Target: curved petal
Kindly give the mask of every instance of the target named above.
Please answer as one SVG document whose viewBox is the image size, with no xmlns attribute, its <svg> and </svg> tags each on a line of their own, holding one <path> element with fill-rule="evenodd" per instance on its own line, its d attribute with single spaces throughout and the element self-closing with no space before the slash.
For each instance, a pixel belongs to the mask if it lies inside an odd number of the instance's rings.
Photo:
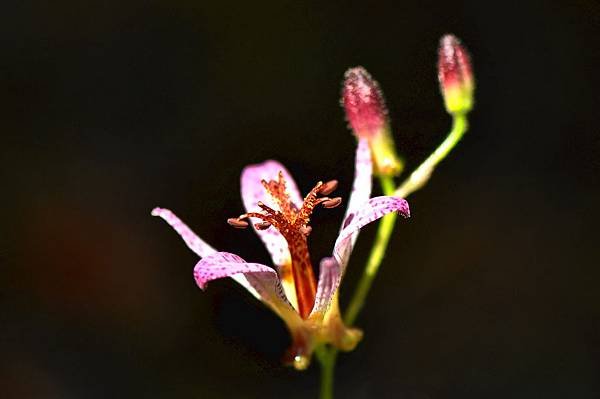
<svg viewBox="0 0 600 399">
<path fill-rule="evenodd" d="M 367 139 L 360 139 L 357 146 L 355 158 L 355 175 L 352 190 L 348 200 L 348 204 L 344 221 L 350 213 L 352 213 L 363 204 L 369 200 L 372 189 L 372 176 L 373 166 L 370 148 Z M 343 229 L 343 225 L 340 229 Z"/>
<path fill-rule="evenodd" d="M 372 189 L 372 179 L 373 165 L 371 153 L 367 139 L 360 139 L 357 146 L 355 162 L 355 176 L 352 191 L 349 198 L 348 205 L 340 230 L 340 236 L 346 226 L 347 221 L 351 219 L 356 212 L 369 200 Z M 358 228 L 348 240 L 349 246 L 349 250 L 347 254 L 344 258 L 344 263 L 341 264 L 342 272 L 346 265 L 352 248 L 356 242 L 360 230 Z"/>
<path fill-rule="evenodd" d="M 347 253 L 343 258 L 330 257 L 322 259 L 320 266 L 320 271 L 315 302 L 311 315 L 322 315 L 326 313 L 339 286 L 343 272 L 347 263 L 351 250 L 357 238 L 360 229 L 357 229 L 350 237 L 345 239 L 346 245 L 344 249 Z M 355 158 L 355 173 L 352 190 L 348 200 L 348 204 L 343 221 L 351 220 L 358 211 L 369 199 L 372 189 L 372 176 L 373 166 L 371 152 L 369 147 L 368 140 L 363 138 L 358 141 Z M 340 237 L 347 226 L 344 222 L 340 228 Z M 338 261 L 343 260 L 343 265 Z"/>
<path fill-rule="evenodd" d="M 332 301 L 336 294 L 346 267 L 358 233 L 362 227 L 380 218 L 389 213 L 396 211 L 406 218 L 410 216 L 408 203 L 403 199 L 398 197 L 382 196 L 370 199 L 354 212 L 347 215 L 344 222 L 343 227 L 338 237 L 334 246 L 333 257 L 329 258 L 324 258 L 321 262 L 321 267 L 315 302 L 311 315 L 327 314 Z"/>
<path fill-rule="evenodd" d="M 339 306 L 339 299 L 336 291 L 331 299 L 331 303 L 324 316 L 323 323 L 323 328 L 329 342 L 342 351 L 349 351 L 353 350 L 362 338 L 363 334 L 361 330 L 356 328 L 346 326 L 342 319 Z"/>
<path fill-rule="evenodd" d="M 201 239 L 182 221 L 174 213 L 168 209 L 156 207 L 152 210 L 151 215 L 160 217 L 168 223 L 181 237 L 189 248 L 194 252 L 201 257 L 204 257 L 217 252 L 215 249 Z"/>
<path fill-rule="evenodd" d="M 200 238 L 180 219 L 171 211 L 168 209 L 156 207 L 152 210 L 151 215 L 160 217 L 168 223 L 182 238 L 188 247 L 202 258 L 218 252 L 215 249 Z M 261 299 L 260 295 L 242 273 L 231 277 L 237 282 L 254 295 L 257 299 Z"/>
<path fill-rule="evenodd" d="M 341 267 L 342 273 L 346 266 L 354 244 L 355 237 L 362 227 L 392 212 L 399 212 L 405 219 L 411 215 L 407 201 L 399 197 L 385 196 L 378 196 L 370 199 L 355 211 L 348 214 L 345 219 L 342 228 L 334 246 L 334 255 Z"/>
<path fill-rule="evenodd" d="M 259 299 L 268 305 L 289 324 L 297 321 L 288 319 L 295 316 L 299 319 L 301 318 L 293 308 L 287 299 L 284 293 L 277 274 L 272 268 L 258 263 L 248 263 L 240 257 L 234 254 L 226 252 L 217 252 L 200 260 L 196 265 L 194 269 L 194 277 L 199 287 L 203 290 L 209 281 L 226 277 L 231 277 L 243 275 L 254 290 L 258 295 Z"/>
<path fill-rule="evenodd" d="M 341 280 L 341 269 L 339 264 L 334 257 L 326 257 L 321 260 L 320 265 L 320 270 L 316 295 L 315 296 L 315 302 L 310 317 L 315 317 L 322 316 L 327 310 L 330 305 L 332 298 L 336 291 Z"/>
<path fill-rule="evenodd" d="M 303 201 L 297 186 L 289 171 L 280 163 L 274 160 L 268 160 L 262 163 L 251 165 L 244 168 L 241 175 L 241 193 L 244 206 L 247 212 L 259 211 L 258 202 L 260 201 L 274 209 L 278 208 L 276 201 L 271 197 L 260 181 L 277 180 L 280 171 L 286 183 L 286 190 L 291 201 L 297 208 L 301 208 Z M 272 258 L 274 264 L 277 268 L 286 294 L 293 306 L 297 308 L 297 302 L 291 267 L 291 257 L 287 242 L 281 234 L 274 228 L 259 230 L 253 225 L 255 231 L 265 245 Z"/>
</svg>

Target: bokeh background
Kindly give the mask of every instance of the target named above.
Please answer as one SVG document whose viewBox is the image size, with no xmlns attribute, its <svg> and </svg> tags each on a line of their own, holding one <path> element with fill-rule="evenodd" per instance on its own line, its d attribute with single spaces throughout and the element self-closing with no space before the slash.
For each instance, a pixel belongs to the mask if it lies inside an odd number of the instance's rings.
<svg viewBox="0 0 600 399">
<path fill-rule="evenodd" d="M 3 2 L 0 20 L 0 66 L 2 219 L 0 229 L 0 384 L 3 398 L 315 398 L 318 386 L 318 367 L 300 374 L 279 364 L 289 340 L 285 327 L 274 315 L 231 281 L 217 281 L 202 293 L 193 282 L 192 269 L 197 259 L 165 223 L 149 215 L 156 204 L 174 209 L 199 235 L 219 249 L 233 251 L 248 259 L 268 263 L 268 255 L 252 232 L 229 229 L 224 220 L 240 213 L 239 174 L 244 165 L 273 157 L 287 164 L 304 191 L 319 179 L 340 179 L 340 194 L 347 196 L 352 176 L 354 140 L 347 129 L 339 103 L 340 83 L 346 68 L 362 64 L 380 81 L 387 98 L 397 144 L 412 169 L 442 140 L 449 125 L 436 84 L 436 44 L 442 33 L 457 33 L 471 50 L 478 84 L 477 105 L 465 140 L 438 169 L 427 187 L 410 198 L 413 218 L 399 223 L 386 259 L 358 323 L 366 337 L 353 354 L 339 357 L 336 394 L 346 398 L 600 398 L 600 311 L 598 237 L 600 183 L 598 114 L 600 7 L 596 1 L 527 1 L 494 3 L 478 1 L 291 2 L 137 1 Z M 343 212 L 342 208 L 316 214 L 311 242 L 314 261 L 329 253 Z M 344 304 L 356 281 L 375 231 L 373 225 L 363 232 L 341 292 Z"/>
</svg>

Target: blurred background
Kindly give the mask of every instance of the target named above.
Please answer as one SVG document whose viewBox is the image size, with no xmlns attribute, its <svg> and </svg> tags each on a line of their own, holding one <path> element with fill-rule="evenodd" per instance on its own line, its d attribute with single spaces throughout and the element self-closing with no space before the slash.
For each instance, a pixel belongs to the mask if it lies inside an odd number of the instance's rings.
<svg viewBox="0 0 600 399">
<path fill-rule="evenodd" d="M 267 253 L 253 232 L 230 229 L 224 220 L 242 212 L 238 176 L 245 165 L 274 157 L 288 166 L 304 192 L 320 179 L 340 179 L 340 194 L 347 198 L 352 177 L 355 140 L 348 131 L 338 99 L 345 69 L 362 64 L 378 79 L 386 95 L 397 144 L 411 170 L 444 138 L 449 126 L 436 81 L 436 47 L 441 34 L 451 32 L 461 37 L 471 52 L 478 86 L 470 133 L 437 170 L 427 187 L 409 198 L 413 217 L 398 224 L 388 254 L 358 322 L 366 336 L 355 352 L 338 358 L 337 396 L 348 398 L 600 398 L 600 309 L 598 239 L 600 184 L 598 121 L 600 5 L 595 1 L 528 1 L 492 3 L 478 1 L 268 2 L 136 1 L 3 2 L 0 20 L 1 137 L 0 156 L 3 214 L 0 232 L 0 384 L 4 398 L 316 398 L 319 367 L 300 373 L 281 366 L 280 359 L 290 341 L 281 321 L 231 280 L 214 281 L 204 293 L 197 288 L 191 274 L 197 258 L 165 223 L 149 214 L 156 204 L 173 209 L 208 243 L 254 261 L 270 263 Z M 342 208 L 315 214 L 310 244 L 313 262 L 330 253 L 343 212 Z M 367 256 L 376 227 L 370 225 L 361 236 L 342 288 L 342 304 L 346 303 Z"/>
</svg>

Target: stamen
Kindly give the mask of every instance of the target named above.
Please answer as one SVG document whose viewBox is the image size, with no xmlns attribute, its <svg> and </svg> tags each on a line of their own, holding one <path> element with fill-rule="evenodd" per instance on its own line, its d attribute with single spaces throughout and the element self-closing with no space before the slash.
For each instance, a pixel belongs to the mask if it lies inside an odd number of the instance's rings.
<svg viewBox="0 0 600 399">
<path fill-rule="evenodd" d="M 322 202 L 323 207 L 329 209 L 334 208 L 340 205 L 342 201 L 342 198 L 340 197 L 334 197 L 336 198 L 326 200 Z"/>
<path fill-rule="evenodd" d="M 275 210 L 264 204 L 263 202 L 259 201 L 257 204 L 258 206 L 269 214 L 274 216 L 278 214 L 279 213 Z"/>
<path fill-rule="evenodd" d="M 254 224 L 254 226 L 259 230 L 265 230 L 271 227 L 271 223 L 264 221 Z"/>
<path fill-rule="evenodd" d="M 228 220 L 227 218 L 227 223 L 231 226 L 235 228 L 242 229 L 244 229 L 248 227 L 248 222 L 241 220 L 238 218 L 229 218 Z"/>
<path fill-rule="evenodd" d="M 315 186 L 309 193 L 305 198 L 302 207 L 299 212 L 296 222 L 299 226 L 303 226 L 308 224 L 310 216 L 318 200 L 317 196 L 320 190 L 323 185 L 323 181 L 319 181 Z"/>
<path fill-rule="evenodd" d="M 325 183 L 324 183 L 319 192 L 321 194 L 326 196 L 330 194 L 337 189 L 338 185 L 338 181 L 336 180 L 331 180 Z"/>
<path fill-rule="evenodd" d="M 238 219 L 243 220 L 252 218 L 256 218 L 260 219 L 264 222 L 268 223 L 272 225 L 279 229 L 282 225 L 286 223 L 285 220 L 277 215 L 265 214 L 257 212 L 251 212 L 240 215 Z"/>
<path fill-rule="evenodd" d="M 322 204 L 323 202 L 331 200 L 331 198 L 329 197 L 320 197 L 322 198 L 318 198 L 315 202 L 315 206 L 318 205 Z"/>
</svg>

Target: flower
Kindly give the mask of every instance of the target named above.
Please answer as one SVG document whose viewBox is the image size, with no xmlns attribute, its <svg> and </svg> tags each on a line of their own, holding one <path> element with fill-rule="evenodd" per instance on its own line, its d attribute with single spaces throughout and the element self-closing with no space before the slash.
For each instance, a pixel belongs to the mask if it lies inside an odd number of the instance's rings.
<svg viewBox="0 0 600 399">
<path fill-rule="evenodd" d="M 367 138 L 373 155 L 376 174 L 392 176 L 399 174 L 403 167 L 402 161 L 397 156 L 388 118 L 384 97 L 379 85 L 365 69 L 359 66 L 345 71 L 342 93 L 342 103 L 350 126 L 357 138 Z"/>
<path fill-rule="evenodd" d="M 450 33 L 441 38 L 438 53 L 438 77 L 440 84 L 440 89 L 444 98 L 446 110 L 451 114 L 464 114 L 470 111 L 473 105 L 473 95 L 475 86 L 469 54 L 458 38 Z"/>
<path fill-rule="evenodd" d="M 194 277 L 199 287 L 204 289 L 208 282 L 219 278 L 230 277 L 239 283 L 281 317 L 291 333 L 292 345 L 288 353 L 288 359 L 296 369 L 303 369 L 308 366 L 315 347 L 320 344 L 330 344 L 342 350 L 352 350 L 363 336 L 361 331 L 344 325 L 341 319 L 337 297 L 339 286 L 359 231 L 365 225 L 391 212 L 397 211 L 405 217 L 409 216 L 408 204 L 403 198 L 386 196 L 370 198 L 372 179 L 372 162 L 367 140 L 361 138 L 357 147 L 355 177 L 345 216 L 331 256 L 321 260 L 318 282 L 314 276 L 309 254 L 307 238 L 310 233 L 309 218 L 314 209 L 318 206 L 329 208 L 339 205 L 342 198 L 331 198 L 327 196 L 336 189 L 337 182 L 318 183 L 302 201 L 296 185 L 286 168 L 277 161 L 270 160 L 246 167 L 241 175 L 241 194 L 247 212 L 227 222 L 234 227 L 245 228 L 254 220 L 253 227 L 270 253 L 276 269 L 257 263 L 251 263 L 232 253 L 217 251 L 201 239 L 170 210 L 162 208 L 154 208 L 152 215 L 161 217 L 177 231 L 191 250 L 201 257 L 194 269 Z"/>
</svg>

